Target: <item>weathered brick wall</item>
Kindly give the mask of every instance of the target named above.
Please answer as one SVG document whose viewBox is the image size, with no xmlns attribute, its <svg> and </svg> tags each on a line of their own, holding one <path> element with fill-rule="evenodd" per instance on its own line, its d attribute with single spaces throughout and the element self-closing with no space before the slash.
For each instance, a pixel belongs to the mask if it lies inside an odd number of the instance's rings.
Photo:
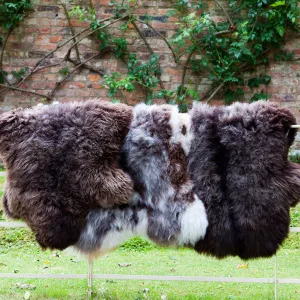
<svg viewBox="0 0 300 300">
<path fill-rule="evenodd" d="M 72 36 L 63 8 L 57 0 L 37 0 L 35 4 L 35 9 L 13 33 L 9 38 L 6 49 L 3 64 L 4 69 L 10 72 L 22 68 L 33 68 L 38 60 L 50 51 L 54 50 L 60 44 Z M 296 115 L 300 124 L 300 115 L 299 111 L 300 105 L 300 60 L 292 62 L 273 62 L 267 70 L 273 78 L 267 92 L 272 95 L 272 100 L 278 102 L 283 106 L 291 109 Z M 59 88 L 54 95 L 53 99 L 61 102 L 63 101 L 84 100 L 94 98 L 108 99 L 107 92 L 102 85 L 102 76 L 84 68 L 75 73 L 65 82 Z M 182 67 L 175 64 L 169 49 L 161 38 L 145 25 L 137 24 L 147 38 L 155 53 L 159 53 L 161 66 L 163 73 L 161 78 L 166 89 L 174 89 L 181 83 Z M 176 30 L 176 17 L 166 18 L 167 11 L 173 6 L 172 1 L 151 1 L 141 0 L 135 12 L 139 16 L 149 15 L 154 17 L 150 24 L 169 40 Z M 47 95 L 54 87 L 57 81 L 63 77 L 57 73 L 63 67 L 74 68 L 72 64 L 66 62 L 60 66 L 46 68 L 30 77 L 20 88 L 32 90 Z M 42 101 L 40 97 L 15 91 L 9 91 L 4 93 L 0 91 L 0 112 L 20 106 L 27 107 Z M 125 63 L 116 59 L 108 53 L 99 58 L 91 61 L 91 65 L 95 68 L 109 74 L 115 71 L 123 72 L 127 69 Z M 140 58 L 145 60 L 149 58 L 149 52 L 144 42 L 138 35 L 132 25 L 126 34 L 128 38 L 130 51 L 137 53 Z M 190 85 L 197 84 L 199 88 L 200 96 L 206 94 L 210 86 L 210 81 L 206 78 L 189 72 L 186 81 Z M 98 43 L 90 37 L 81 42 L 79 47 L 83 59 L 89 58 L 97 52 Z M 93 0 L 97 15 L 105 18 L 112 15 L 112 8 L 109 4 L 110 0 Z M 56 52 L 43 62 L 42 65 L 58 63 L 64 56 L 68 48 L 68 44 Z M 129 105 L 144 100 L 144 93 L 140 88 L 133 94 L 127 94 Z M 300 57 L 300 37 L 285 44 L 286 49 L 292 50 L 296 53 L 296 57 Z M 206 1 L 209 9 L 216 19 L 224 19 L 222 11 L 216 6 L 214 1 Z M 76 33 L 84 29 L 89 24 L 72 19 L 72 24 Z M 121 34 L 117 27 L 121 23 L 117 23 L 110 27 L 110 31 L 115 35 Z M 216 95 L 211 104 L 220 104 L 220 96 Z M 250 90 L 245 86 L 245 100 L 249 99 Z M 73 5 L 80 4 L 80 1 L 74 1 Z M 83 5 L 88 2 L 82 0 Z M 300 148 L 300 141 L 296 148 Z M 224 5 L 227 1 L 221 1 Z M 68 8 L 72 7 L 68 3 Z"/>
</svg>

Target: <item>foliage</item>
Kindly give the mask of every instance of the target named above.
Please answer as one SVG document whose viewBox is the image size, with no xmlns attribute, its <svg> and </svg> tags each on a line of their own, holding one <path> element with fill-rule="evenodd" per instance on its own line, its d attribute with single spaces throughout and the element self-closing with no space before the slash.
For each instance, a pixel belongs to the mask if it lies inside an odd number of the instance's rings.
<svg viewBox="0 0 300 300">
<path fill-rule="evenodd" d="M 192 60 L 185 62 L 192 64 L 192 68 L 197 70 L 208 69 L 208 78 L 216 85 L 224 84 L 224 94 L 226 102 L 230 102 L 234 99 L 238 98 L 242 93 L 241 89 L 232 89 L 233 86 L 243 86 L 245 83 L 243 76 L 246 71 L 253 71 L 260 65 L 269 65 L 269 59 L 268 54 L 271 49 L 276 49 L 275 58 L 278 60 L 290 60 L 294 55 L 281 49 L 284 42 L 285 33 L 289 30 L 299 31 L 298 21 L 299 17 L 299 10 L 297 6 L 298 1 L 278 1 L 262 0 L 234 1 L 228 1 L 233 16 L 225 22 L 215 22 L 205 10 L 199 15 L 194 12 L 188 14 L 182 18 L 179 24 L 180 28 L 173 37 L 172 42 L 177 46 L 176 48 L 178 55 L 200 52 L 203 58 L 201 62 L 196 64 Z M 272 78 L 268 75 L 260 75 L 260 78 L 253 78 L 248 81 L 248 85 L 252 88 L 262 85 L 268 86 Z M 257 100 L 258 97 L 266 98 L 266 94 L 262 92 L 256 94 L 252 97 L 251 101 Z"/>
<path fill-rule="evenodd" d="M 10 0 L 8 1 L 4 0 L 0 0 L 0 27 L 5 28 L 3 29 L 8 30 L 13 29 L 19 26 L 20 22 L 22 22 L 24 18 L 27 11 L 32 8 L 32 5 L 31 0 Z"/>
<path fill-rule="evenodd" d="M 172 0 L 172 9 L 167 13 L 167 17 L 176 16 L 178 20 L 176 32 L 169 41 L 163 37 L 172 54 L 168 59 L 174 59 L 175 64 L 182 69 L 182 79 L 180 85 L 171 89 L 165 88 L 161 78 L 160 55 L 152 49 L 151 44 L 143 34 L 138 25 L 142 23 L 149 25 L 151 29 L 159 35 L 155 28 L 150 25 L 155 16 L 147 15 L 137 16 L 136 9 L 144 3 L 134 0 L 126 0 L 122 1 L 110 0 L 112 19 L 120 21 L 111 30 L 109 25 L 102 29 L 105 19 L 99 18 L 91 1 L 85 7 L 75 6 L 69 11 L 69 16 L 88 22 L 98 41 L 98 51 L 113 52 L 116 59 L 126 64 L 127 70 L 121 74 L 116 72 L 105 76 L 103 84 L 108 90 L 108 96 L 114 98 L 119 91 L 126 102 L 126 94 L 135 92 L 138 88 L 143 90 L 145 95 L 145 101 L 149 103 L 156 98 L 164 97 L 168 103 L 176 103 L 182 112 L 186 111 L 190 100 L 205 100 L 209 101 L 218 93 L 223 95 L 226 104 L 244 98 L 244 86 L 248 85 L 254 94 L 248 101 L 255 101 L 269 98 L 267 87 L 271 81 L 271 76 L 266 73 L 247 79 L 251 73 L 258 72 L 261 65 L 266 70 L 272 58 L 276 61 L 287 61 L 293 59 L 295 53 L 283 50 L 283 45 L 289 33 L 294 31 L 299 32 L 299 9 L 297 0 L 281 1 L 272 0 L 214 1 L 215 5 L 224 16 L 221 20 L 212 16 L 207 5 L 208 1 Z M 30 0 L 14 0 L 6 1 L 0 0 L 0 26 L 7 30 L 17 27 L 24 17 L 25 12 L 31 7 Z M 132 53 L 129 46 L 131 34 L 126 34 L 133 28 L 140 35 L 149 51 L 150 57 L 148 62 L 137 53 Z M 209 92 L 200 98 L 199 92 L 202 88 L 188 81 L 191 74 L 204 76 L 210 80 L 212 88 Z M 63 68 L 58 72 L 63 75 L 69 74 L 69 68 Z M 4 83 L 6 74 L 3 70 L 0 78 L 0 82 Z M 15 78 L 21 77 L 20 71 L 13 73 Z"/>
<path fill-rule="evenodd" d="M 69 68 L 65 67 L 66 68 L 63 68 L 58 71 L 60 73 L 58 74 L 64 75 L 68 75 L 70 72 Z"/>
<path fill-rule="evenodd" d="M 292 155 L 293 154 L 289 155 L 289 160 L 295 163 L 300 163 L 300 154 L 294 154 Z"/>
<path fill-rule="evenodd" d="M 142 252 L 151 250 L 156 249 L 158 249 L 158 247 L 154 244 L 146 240 L 139 237 L 135 237 L 137 238 L 133 238 L 126 242 L 122 245 L 119 247 L 119 251 L 127 251 Z"/>
<path fill-rule="evenodd" d="M 250 101 L 256 101 L 260 99 L 267 99 L 271 96 L 266 92 L 266 87 L 271 83 L 271 76 L 267 74 L 261 74 L 248 80 L 243 79 L 245 72 L 253 72 L 259 65 L 268 66 L 270 58 L 268 54 L 271 50 L 275 51 L 274 60 L 289 60 L 293 58 L 293 53 L 284 51 L 282 47 L 287 31 L 298 31 L 299 9 L 296 1 L 253 0 L 241 1 L 228 0 L 228 4 L 231 10 L 231 16 L 227 16 L 227 21 L 219 22 L 214 21 L 207 9 L 204 1 L 188 1 L 175 0 L 173 8 L 167 16 L 180 15 L 180 20 L 177 31 L 170 41 L 176 56 L 176 63 L 184 63 L 193 72 L 201 72 L 206 71 L 214 87 L 222 85 L 226 104 L 240 99 L 244 94 L 242 87 L 247 84 L 251 89 L 260 88 L 261 92 L 255 91 Z M 106 77 L 105 82 L 109 89 L 109 96 L 114 96 L 119 88 L 133 93 L 136 83 L 147 87 L 147 101 L 152 97 L 165 97 L 169 103 L 177 103 L 182 111 L 186 111 L 189 99 L 200 99 L 196 89 L 186 88 L 185 83 L 185 76 L 177 90 L 168 90 L 161 88 L 158 92 L 159 81 L 154 78 L 159 78 L 160 72 L 157 57 L 157 64 L 153 64 L 150 68 L 143 64 L 134 62 L 132 67 L 128 67 L 127 75 L 116 74 Z M 123 57 L 132 57 L 126 48 L 125 37 L 115 43 L 121 50 Z M 201 60 L 194 59 L 193 54 L 201 54 Z M 128 5 L 123 7 L 123 14 L 128 13 Z M 144 20 L 150 21 L 151 17 L 144 16 Z M 121 8 L 119 3 L 118 10 L 120 16 Z M 183 57 L 187 57 L 185 63 Z M 129 61 L 128 65 L 133 64 Z"/>
</svg>

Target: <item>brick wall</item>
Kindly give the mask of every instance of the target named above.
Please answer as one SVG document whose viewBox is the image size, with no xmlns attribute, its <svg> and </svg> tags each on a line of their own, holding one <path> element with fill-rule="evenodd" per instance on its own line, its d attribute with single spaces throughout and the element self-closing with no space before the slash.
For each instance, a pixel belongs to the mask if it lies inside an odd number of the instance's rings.
<svg viewBox="0 0 300 300">
<path fill-rule="evenodd" d="M 64 41 L 72 36 L 70 28 L 62 7 L 57 0 L 37 0 L 34 5 L 35 11 L 26 18 L 19 28 L 17 28 L 9 38 L 6 49 L 3 64 L 4 70 L 9 71 L 18 70 L 22 68 L 33 68 L 37 61 Z M 272 63 L 267 71 L 271 74 L 272 80 L 267 92 L 272 95 L 272 100 L 278 102 L 283 106 L 291 109 L 296 115 L 300 124 L 300 61 L 281 63 Z M 65 101 L 82 100 L 97 98 L 109 99 L 106 91 L 102 85 L 103 77 L 85 68 L 75 73 L 61 85 L 54 95 L 53 99 L 61 102 Z M 145 25 L 137 24 L 147 38 L 155 53 L 159 53 L 162 72 L 161 79 L 166 89 L 174 89 L 181 83 L 182 67 L 175 64 L 169 49 L 162 38 Z M 140 16 L 150 15 L 154 17 L 151 22 L 152 26 L 168 39 L 172 36 L 176 27 L 176 17 L 166 18 L 167 11 L 172 7 L 172 1 L 150 1 L 142 0 L 135 12 Z M 49 93 L 54 87 L 57 81 L 63 77 L 57 73 L 63 67 L 74 68 L 73 64 L 66 62 L 62 65 L 44 69 L 35 74 L 22 84 L 19 88 L 28 89 L 43 94 Z M 14 91 L 9 91 L 4 93 L 0 91 L 0 112 L 20 106 L 27 107 L 41 102 L 41 98 L 33 95 Z M 122 72 L 127 69 L 123 61 L 117 60 L 108 52 L 99 58 L 91 60 L 91 66 L 108 74 L 116 71 Z M 149 52 L 144 42 L 138 35 L 134 28 L 130 26 L 130 30 L 126 34 L 128 38 L 130 51 L 137 53 L 140 58 L 149 59 Z M 205 77 L 189 73 L 186 82 L 192 85 L 197 84 L 200 96 L 206 94 L 210 87 L 210 81 Z M 90 57 L 96 53 L 98 43 L 89 37 L 81 42 L 79 47 L 82 54 L 82 60 Z M 105 18 L 112 15 L 112 8 L 109 4 L 110 0 L 93 0 L 97 15 Z M 63 58 L 68 48 L 69 44 L 56 52 L 43 62 L 41 66 L 57 63 Z M 133 94 L 127 94 L 129 105 L 144 100 L 144 93 L 140 88 Z M 214 1 L 207 1 L 208 6 L 214 18 L 224 19 L 222 11 L 216 6 Z M 297 57 L 300 57 L 300 37 L 286 44 L 284 48 L 295 51 Z M 74 19 L 72 24 L 76 33 L 84 29 L 89 24 Z M 117 28 L 117 23 L 110 27 L 110 31 L 115 35 L 121 34 Z M 216 95 L 211 104 L 221 104 L 220 95 Z M 250 91 L 245 86 L 245 100 L 249 99 Z M 73 1 L 74 5 L 80 4 L 80 1 Z M 295 147 L 300 149 L 300 141 Z M 84 5 L 87 1 L 80 0 Z M 221 1 L 224 5 L 227 1 Z"/>
</svg>

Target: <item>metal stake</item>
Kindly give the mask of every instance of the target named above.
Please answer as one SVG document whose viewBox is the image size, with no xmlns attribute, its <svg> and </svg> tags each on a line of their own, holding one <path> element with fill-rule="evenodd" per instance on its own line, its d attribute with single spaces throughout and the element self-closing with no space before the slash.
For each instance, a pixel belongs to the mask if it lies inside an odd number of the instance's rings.
<svg viewBox="0 0 300 300">
<path fill-rule="evenodd" d="M 88 262 L 88 297 L 91 298 L 92 294 L 92 287 L 93 271 L 93 262 L 94 261 L 90 260 Z"/>
<path fill-rule="evenodd" d="M 278 286 L 277 273 L 277 256 L 275 253 L 274 260 L 274 299 L 277 300 L 278 287 L 277 284 Z"/>
</svg>

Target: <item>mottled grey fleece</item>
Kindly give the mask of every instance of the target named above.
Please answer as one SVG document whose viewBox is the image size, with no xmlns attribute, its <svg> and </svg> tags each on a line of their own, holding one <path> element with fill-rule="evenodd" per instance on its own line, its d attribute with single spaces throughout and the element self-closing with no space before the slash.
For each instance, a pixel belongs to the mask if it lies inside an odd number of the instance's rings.
<svg viewBox="0 0 300 300">
<path fill-rule="evenodd" d="M 177 108 L 169 105 L 161 106 L 149 106 L 142 104 L 134 108 L 133 120 L 121 150 L 120 159 L 120 164 L 131 177 L 134 183 L 135 194 L 129 205 L 119 208 L 93 211 L 88 216 L 86 225 L 80 236 L 79 242 L 74 246 L 85 254 L 96 256 L 107 252 L 128 238 L 137 235 L 143 236 L 161 245 L 188 246 L 194 246 L 197 241 L 205 236 L 207 225 L 207 218 L 203 204 L 194 193 L 193 185 L 187 174 L 187 163 L 184 148 L 188 151 L 191 132 L 188 124 L 181 121 Z"/>
</svg>

